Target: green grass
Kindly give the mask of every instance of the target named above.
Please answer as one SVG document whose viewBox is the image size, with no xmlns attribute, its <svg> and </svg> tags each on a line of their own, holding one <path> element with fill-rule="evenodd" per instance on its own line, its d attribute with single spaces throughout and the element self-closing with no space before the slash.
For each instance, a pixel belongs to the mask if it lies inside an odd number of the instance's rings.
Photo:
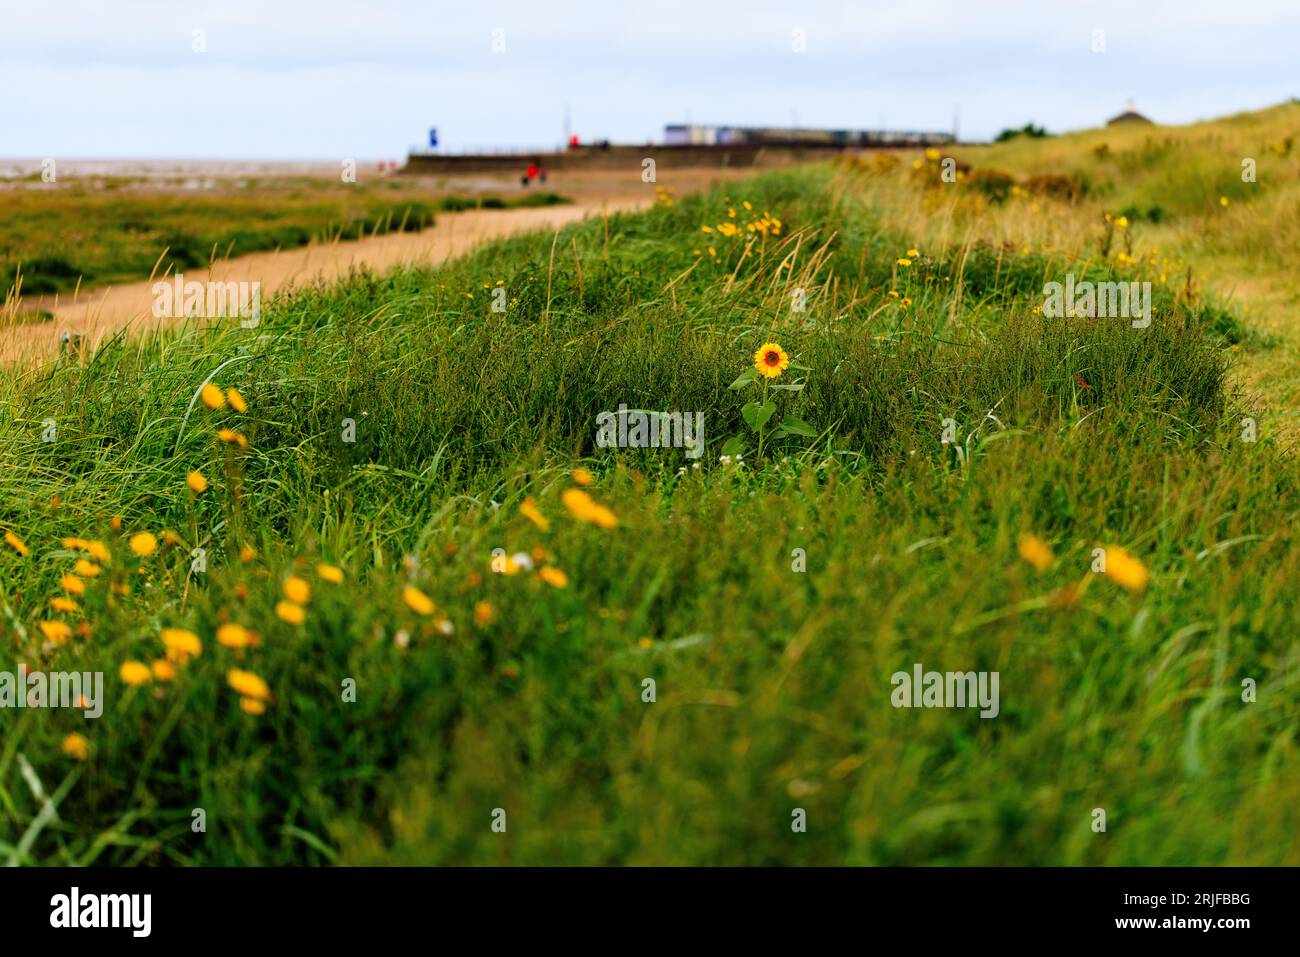
<svg viewBox="0 0 1300 957">
<path fill-rule="evenodd" d="M 0 431 L 0 521 L 32 549 L 0 556 L 0 601 L 16 656 L 43 668 L 105 670 L 108 704 L 97 722 L 68 711 L 0 711 L 0 855 L 37 863 L 1010 864 L 1295 864 L 1300 787 L 1295 655 L 1300 479 L 1276 443 L 1238 440 L 1245 403 L 1227 384 L 1233 313 L 1209 299 L 1161 291 L 1156 323 L 1046 320 L 1032 310 L 1067 259 L 990 245 L 933 243 L 906 269 L 895 262 L 915 241 L 852 175 L 817 167 L 780 173 L 648 212 L 494 244 L 447 268 L 368 275 L 275 300 L 255 331 L 226 325 L 108 343 L 90 358 L 5 377 Z M 778 409 L 812 425 L 817 437 L 787 436 L 726 465 L 718 457 L 756 387 L 728 389 L 764 341 L 779 341 L 794 359 Z M 597 449 L 594 417 L 619 407 L 704 412 L 708 448 L 697 469 L 677 450 Z M 892 708 L 890 675 L 917 662 L 934 671 L 999 671 L 1002 713 Z M 104 539 L 114 558 L 81 601 L 91 636 L 43 649 L 37 625 L 75 557 L 58 543 L 64 535 Z M 192 628 L 205 646 L 175 682 L 128 688 L 116 676 L 122 661 L 159 659 L 165 626 Z M 577 464 L 597 474 L 591 494 L 620 517 L 616 529 L 579 523 L 559 501 Z M 1124 545 L 1152 572 L 1139 594 L 1089 571 L 1095 546 Z M 567 588 L 489 570 L 493 553 L 538 549 L 569 577 Z M 231 666 L 256 671 L 275 695 L 263 716 L 244 714 L 224 675 Z M 701 233 L 731 209 L 741 224 L 770 210 L 783 232 L 754 243 Z M 281 582 L 296 569 L 314 583 L 303 626 L 276 619 Z M 249 398 L 248 414 L 209 411 L 195 397 L 209 377 Z M 1049 541 L 1056 563 L 1041 575 L 1016 555 L 1025 531 Z M 183 539 L 140 561 L 129 557 L 125 536 L 142 529 Z M 58 801 L 58 819 L 27 835 L 40 810 L 18 756 Z M 258 646 L 234 652 L 213 640 L 223 620 L 257 629 Z M 435 600 L 431 619 L 403 604 L 408 582 Z M 59 752 L 70 731 L 90 741 L 84 763 Z M 247 433 L 247 452 L 215 441 L 220 425 Z M 319 560 L 346 570 L 342 587 L 315 579 Z M 550 521 L 544 531 L 519 513 L 527 495 Z M 213 482 L 196 500 L 184 488 L 192 468 Z M 1068 266 L 1113 275 L 1109 262 L 1069 258 Z M 194 546 L 207 549 L 207 572 L 187 575 Z M 960 450 L 940 440 L 944 418 L 956 420 Z M 490 310 L 496 283 L 507 288 L 507 312 Z M 807 810 L 807 833 L 791 832 L 792 809 Z M 207 833 L 191 832 L 192 809 L 206 810 Z M 491 831 L 493 809 L 507 811 L 507 833 Z M 1092 832 L 1093 808 L 1106 809 L 1107 832 Z M 806 291 L 807 311 L 791 313 L 793 289 Z M 1241 701 L 1246 677 L 1258 682 L 1258 701 Z"/>
<path fill-rule="evenodd" d="M 301 247 L 313 241 L 353 240 L 394 231 L 418 231 L 432 224 L 437 212 L 481 208 L 551 205 L 568 201 L 549 191 L 511 197 L 436 195 L 418 181 L 387 180 L 374 184 L 348 184 L 304 177 L 257 180 L 230 188 L 195 192 L 139 186 L 112 180 L 72 180 L 65 184 L 0 191 L 0 299 L 9 292 L 21 272 L 23 295 L 70 292 L 78 287 L 143 280 L 172 271 L 206 268 L 211 260 L 260 251 Z"/>
</svg>

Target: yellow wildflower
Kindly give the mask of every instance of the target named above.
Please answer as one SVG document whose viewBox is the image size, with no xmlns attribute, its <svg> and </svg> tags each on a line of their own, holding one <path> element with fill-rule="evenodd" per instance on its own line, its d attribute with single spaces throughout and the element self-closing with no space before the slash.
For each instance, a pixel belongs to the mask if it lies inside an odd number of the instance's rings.
<svg viewBox="0 0 1300 957">
<path fill-rule="evenodd" d="M 1033 566 L 1040 573 L 1046 572 L 1052 566 L 1054 558 L 1052 550 L 1043 540 L 1032 534 L 1026 533 L 1019 536 L 1018 549 L 1020 557 Z"/>
<path fill-rule="evenodd" d="M 5 541 L 16 551 L 22 556 L 26 556 L 30 554 L 30 549 L 21 538 L 11 531 L 5 531 Z"/>
<path fill-rule="evenodd" d="M 129 685 L 140 685 L 148 682 L 151 677 L 151 669 L 142 663 L 134 660 L 130 660 L 123 663 L 119 670 L 119 675 L 122 681 Z"/>
<path fill-rule="evenodd" d="M 528 495 L 521 504 L 520 509 L 521 514 L 540 529 L 544 531 L 548 529 L 550 524 L 548 519 L 543 515 L 537 507 L 532 497 Z"/>
<path fill-rule="evenodd" d="M 294 624 L 301 624 L 305 619 L 305 611 L 301 606 L 288 601 L 281 601 L 276 604 L 275 609 L 276 613 L 279 618 L 287 623 Z"/>
<path fill-rule="evenodd" d="M 403 588 L 403 599 L 407 606 L 418 614 L 426 616 L 432 615 L 434 610 L 434 603 L 426 594 L 413 586 L 408 585 Z"/>
<path fill-rule="evenodd" d="M 201 391 L 201 398 L 203 402 L 208 408 L 216 410 L 224 408 L 226 403 L 225 396 L 220 388 L 211 382 L 207 382 L 203 387 Z"/>
<path fill-rule="evenodd" d="M 253 672 L 236 669 L 230 669 L 227 675 L 227 679 L 229 686 L 243 697 L 265 702 L 270 700 L 271 694 L 268 686 L 264 680 Z"/>
<path fill-rule="evenodd" d="M 1104 548 L 1105 566 L 1105 574 L 1122 587 L 1133 592 L 1143 591 L 1150 580 L 1148 571 L 1141 561 L 1119 545 L 1114 545 Z"/>
<path fill-rule="evenodd" d="M 618 520 L 615 514 L 608 508 L 595 502 L 588 493 L 580 489 L 567 489 L 561 496 L 562 501 L 566 508 L 578 519 L 603 528 L 612 528 L 618 526 Z"/>
<path fill-rule="evenodd" d="M 61 747 L 62 752 L 81 762 L 87 758 L 89 750 L 88 740 L 80 733 L 71 733 L 62 738 Z"/>
<path fill-rule="evenodd" d="M 71 627 L 64 622 L 55 620 L 45 620 L 37 624 L 46 639 L 54 644 L 64 644 L 71 636 Z"/>
<path fill-rule="evenodd" d="M 228 623 L 218 627 L 216 634 L 216 640 L 223 646 L 231 648 L 245 648 L 251 643 L 251 635 L 248 629 L 238 624 Z"/>
<path fill-rule="evenodd" d="M 568 586 L 568 576 L 560 569 L 550 566 L 545 566 L 538 570 L 538 576 L 541 580 L 558 589 L 562 589 Z"/>
</svg>

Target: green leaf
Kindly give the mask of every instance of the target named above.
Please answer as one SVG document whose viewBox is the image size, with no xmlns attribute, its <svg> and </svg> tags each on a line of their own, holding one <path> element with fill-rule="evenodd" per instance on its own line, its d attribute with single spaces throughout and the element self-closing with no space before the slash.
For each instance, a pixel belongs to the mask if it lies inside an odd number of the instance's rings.
<svg viewBox="0 0 1300 957">
<path fill-rule="evenodd" d="M 728 439 L 724 444 L 720 454 L 730 456 L 743 455 L 746 448 L 746 442 L 744 437 L 739 434 Z"/>
<path fill-rule="evenodd" d="M 757 410 L 756 417 L 757 424 L 753 427 L 760 431 L 768 422 L 776 412 L 776 406 L 775 402 L 769 399 L 762 407 Z"/>
<path fill-rule="evenodd" d="M 795 383 L 781 384 L 775 384 L 770 387 L 774 390 L 779 390 L 797 392 L 802 391 L 804 387 L 804 383 L 800 382 Z"/>
<path fill-rule="evenodd" d="M 817 433 L 813 426 L 805 421 L 791 415 L 787 414 L 780 423 L 781 429 L 787 433 L 807 437 L 816 437 Z"/>
<path fill-rule="evenodd" d="M 751 367 L 742 372 L 739 377 L 728 386 L 729 390 L 738 391 L 755 379 L 758 371 Z"/>
</svg>

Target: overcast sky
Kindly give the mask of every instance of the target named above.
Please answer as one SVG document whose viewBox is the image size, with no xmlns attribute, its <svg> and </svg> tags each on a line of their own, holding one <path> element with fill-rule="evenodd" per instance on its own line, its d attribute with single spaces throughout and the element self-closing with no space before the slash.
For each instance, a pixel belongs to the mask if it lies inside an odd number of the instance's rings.
<svg viewBox="0 0 1300 957">
<path fill-rule="evenodd" d="M 951 130 L 957 109 L 963 138 L 984 138 L 1031 120 L 1055 132 L 1098 125 L 1132 100 L 1153 120 L 1178 123 L 1269 105 L 1300 94 L 1300 4 L 1297 0 L 1084 2 L 1080 0 L 893 0 L 887 3 L 808 0 L 577 0 L 557 3 L 423 0 L 0 0 L 0 157 L 399 159 L 435 125 L 446 148 L 554 145 L 562 140 L 566 107 L 577 135 L 623 142 L 658 140 L 671 122 Z M 1104 31 L 1104 52 L 1092 52 L 1097 30 Z"/>
</svg>

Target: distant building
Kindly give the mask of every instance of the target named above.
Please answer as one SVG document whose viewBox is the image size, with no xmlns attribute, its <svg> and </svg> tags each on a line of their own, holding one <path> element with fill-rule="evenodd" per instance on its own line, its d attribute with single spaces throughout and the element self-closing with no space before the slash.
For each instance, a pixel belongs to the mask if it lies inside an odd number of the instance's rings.
<svg viewBox="0 0 1300 957">
<path fill-rule="evenodd" d="M 811 129 L 788 127 L 741 127 L 679 124 L 665 126 L 664 143 L 669 146 L 702 145 L 781 145 L 800 144 L 817 146 L 848 147 L 898 143 L 944 143 L 952 141 L 952 134 L 944 132 L 885 131 Z"/>
<path fill-rule="evenodd" d="M 1127 105 L 1125 111 L 1107 121 L 1107 126 L 1112 126 L 1128 124 L 1154 125 L 1153 121 L 1139 113 L 1134 109 L 1134 105 L 1131 100 Z"/>
</svg>

